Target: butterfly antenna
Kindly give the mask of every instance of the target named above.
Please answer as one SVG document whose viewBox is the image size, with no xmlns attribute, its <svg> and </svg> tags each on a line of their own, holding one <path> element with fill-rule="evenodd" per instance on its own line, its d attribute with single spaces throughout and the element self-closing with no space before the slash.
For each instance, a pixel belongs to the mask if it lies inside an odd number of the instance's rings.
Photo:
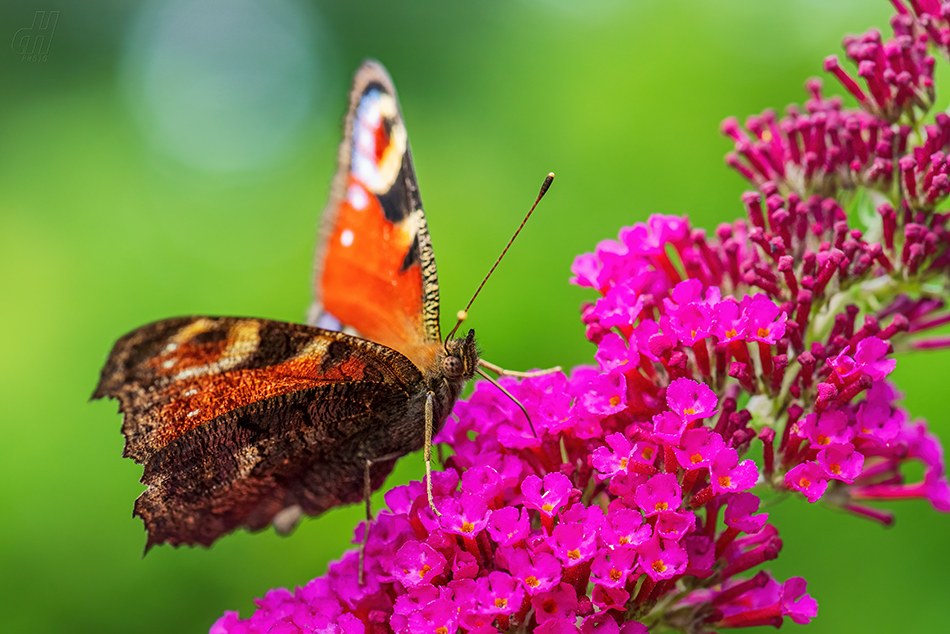
<svg viewBox="0 0 950 634">
<path fill-rule="evenodd" d="M 458 329 L 467 317 L 468 311 L 485 284 L 501 261 L 545 194 L 553 182 L 555 173 L 551 172 L 546 177 L 541 187 L 538 195 L 534 203 L 496 261 L 487 274 L 464 309 L 457 313 L 457 322 L 446 338 L 446 342 L 450 339 L 454 337 Z"/>
</svg>

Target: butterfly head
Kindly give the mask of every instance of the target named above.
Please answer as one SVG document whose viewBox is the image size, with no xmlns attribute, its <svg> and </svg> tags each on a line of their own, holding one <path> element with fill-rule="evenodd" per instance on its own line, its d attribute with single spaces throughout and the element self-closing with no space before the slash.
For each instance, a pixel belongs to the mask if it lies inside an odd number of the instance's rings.
<svg viewBox="0 0 950 634">
<path fill-rule="evenodd" d="M 470 329 L 466 338 L 454 338 L 446 340 L 439 363 L 442 373 L 447 380 L 464 383 L 473 377 L 478 366 L 479 356 L 474 336 L 474 330 Z"/>
</svg>

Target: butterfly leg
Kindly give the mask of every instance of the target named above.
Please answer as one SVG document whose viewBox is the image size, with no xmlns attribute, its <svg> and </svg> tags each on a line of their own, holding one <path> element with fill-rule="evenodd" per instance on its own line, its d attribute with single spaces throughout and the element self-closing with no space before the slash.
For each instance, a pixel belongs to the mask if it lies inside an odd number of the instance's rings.
<svg viewBox="0 0 950 634">
<path fill-rule="evenodd" d="M 426 488 L 429 506 L 437 518 L 442 515 L 435 507 L 432 489 L 432 479 L 431 456 L 432 440 L 434 425 L 434 394 L 430 391 L 427 396 L 425 410 L 425 433 L 424 456 L 426 472 Z"/>
<path fill-rule="evenodd" d="M 523 372 L 504 369 L 483 359 L 479 359 L 479 365 L 501 376 L 509 376 L 519 378 L 531 378 L 559 372 L 563 369 L 559 366 L 546 369 Z"/>
</svg>

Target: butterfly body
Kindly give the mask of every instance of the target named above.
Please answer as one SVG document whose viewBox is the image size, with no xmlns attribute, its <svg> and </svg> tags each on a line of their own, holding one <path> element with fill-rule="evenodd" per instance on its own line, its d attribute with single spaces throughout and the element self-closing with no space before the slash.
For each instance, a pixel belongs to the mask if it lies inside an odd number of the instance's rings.
<svg viewBox="0 0 950 634">
<path fill-rule="evenodd" d="M 356 72 L 337 171 L 322 221 L 315 270 L 315 302 L 307 325 L 248 318 L 186 316 L 157 322 L 136 329 L 115 342 L 92 398 L 115 397 L 124 416 L 125 455 L 145 466 L 142 481 L 148 487 L 136 502 L 134 513 L 145 521 L 149 547 L 159 543 L 208 545 L 240 526 L 256 531 L 270 524 L 286 529 L 302 514 L 317 515 L 336 506 L 363 499 L 368 465 L 370 488 L 379 488 L 397 458 L 424 446 L 427 416 L 435 432 L 443 425 L 463 387 L 476 371 L 478 356 L 473 334 L 443 342 L 439 331 L 438 290 L 435 261 L 415 177 L 405 129 L 391 80 L 379 63 L 369 61 Z M 360 337 L 315 326 L 326 321 L 343 323 Z"/>
</svg>

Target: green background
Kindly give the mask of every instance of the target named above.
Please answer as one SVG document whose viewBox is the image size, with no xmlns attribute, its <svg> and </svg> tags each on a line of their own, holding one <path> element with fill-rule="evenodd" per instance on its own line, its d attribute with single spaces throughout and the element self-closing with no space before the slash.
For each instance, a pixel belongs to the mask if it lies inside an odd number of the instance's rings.
<svg viewBox="0 0 950 634">
<path fill-rule="evenodd" d="M 141 114 L 135 53 L 150 22 L 141 5 L 116 1 L 44 2 L 0 7 L 0 545 L 0 632 L 204 632 L 226 608 L 250 615 L 253 599 L 272 587 L 304 584 L 344 550 L 362 511 L 352 506 L 303 523 L 291 538 L 239 532 L 206 549 L 160 547 L 142 559 L 145 534 L 131 510 L 142 468 L 124 459 L 115 402 L 87 402 L 110 344 L 122 333 L 155 319 L 186 314 L 244 315 L 300 321 L 308 304 L 314 229 L 332 174 L 349 77 L 364 56 L 385 62 L 399 89 L 438 260 L 445 316 L 463 306 L 528 206 L 549 169 L 559 176 L 545 201 L 470 313 L 486 358 L 511 369 L 592 362 L 593 347 L 584 340 L 576 308 L 592 294 L 567 285 L 572 257 L 651 213 L 689 214 L 695 224 L 709 229 L 740 214 L 739 195 L 747 185 L 721 162 L 730 144 L 717 133 L 720 120 L 804 100 L 802 85 L 846 34 L 887 25 L 891 7 L 887 0 L 799 1 L 440 0 L 323 3 L 306 7 L 290 29 L 310 33 L 309 102 L 285 146 L 257 167 L 225 171 L 196 167 L 163 147 L 163 130 Z M 945 628 L 950 521 L 923 502 L 895 503 L 898 523 L 890 530 L 794 499 L 771 510 L 786 547 L 772 567 L 779 577 L 803 575 L 821 606 L 813 632 L 939 630 Z M 950 440 L 946 408 L 947 353 L 901 358 L 896 375 L 913 415 L 925 417 L 944 440 Z M 61 10 L 46 62 L 24 62 L 7 44 L 38 10 Z M 191 15 L 186 25 L 212 38 L 228 21 L 215 9 Z M 413 455 L 402 461 L 391 483 L 419 477 L 422 459 Z M 940 60 L 939 107 L 950 94 L 946 61 Z M 215 123 L 241 139 L 240 118 Z M 268 121 L 266 102 L 250 114 L 254 126 Z M 279 59 L 287 50 L 265 45 L 261 60 Z"/>
</svg>

